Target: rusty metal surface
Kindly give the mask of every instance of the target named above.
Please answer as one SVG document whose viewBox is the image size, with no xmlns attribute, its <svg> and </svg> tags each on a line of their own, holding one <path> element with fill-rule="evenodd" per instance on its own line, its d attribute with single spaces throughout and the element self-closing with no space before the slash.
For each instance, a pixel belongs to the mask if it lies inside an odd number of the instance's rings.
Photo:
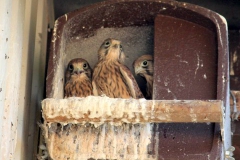
<svg viewBox="0 0 240 160">
<path fill-rule="evenodd" d="M 155 60 L 154 73 L 154 92 L 153 90 L 154 99 L 164 99 L 169 100 L 173 99 L 190 100 L 202 100 L 217 99 L 217 52 L 216 33 L 206 28 L 191 22 L 177 18 L 162 15 L 158 15 L 155 20 L 155 49 L 154 56 Z"/>
<path fill-rule="evenodd" d="M 221 149 L 222 145 L 220 137 L 219 126 L 218 124 L 210 123 L 209 124 L 203 123 L 197 123 L 199 124 L 193 123 L 174 123 L 170 124 L 156 124 L 156 129 L 155 133 L 159 135 L 159 146 L 158 151 L 159 155 L 159 159 L 190 159 L 188 160 L 197 159 L 221 159 Z"/>
<path fill-rule="evenodd" d="M 155 60 L 154 71 L 154 99 L 188 99 L 192 100 L 197 99 L 217 99 L 222 100 L 226 105 L 228 90 L 228 74 L 227 70 L 228 66 L 228 46 L 223 44 L 227 43 L 227 31 L 225 30 L 223 22 L 219 21 L 223 24 L 218 24 L 215 16 L 210 17 L 217 27 L 213 31 L 211 25 L 208 26 L 194 23 L 193 21 L 164 15 L 158 15 L 155 20 L 154 56 Z M 192 128 L 191 124 L 165 124 L 166 134 L 176 135 L 180 139 L 186 139 L 188 134 L 190 141 L 186 144 L 179 144 L 179 142 L 173 141 L 169 144 L 170 138 L 163 142 L 164 146 L 160 149 L 164 158 L 179 158 L 179 151 L 175 148 L 176 146 L 183 147 L 185 152 L 194 153 L 196 150 L 201 154 L 200 159 L 204 159 L 204 155 L 207 154 L 212 158 L 221 153 L 219 146 L 214 143 L 219 142 L 219 136 L 220 128 L 216 123 L 216 128 L 214 128 L 215 134 L 208 132 L 208 126 L 197 124 L 194 125 L 195 129 L 187 130 L 188 127 Z M 205 140 L 212 143 L 201 143 L 201 137 L 205 137 Z M 210 144 L 213 144 L 212 150 L 206 151 Z M 191 159 L 189 155 L 181 157 L 182 158 Z M 195 144 L 199 144 L 197 149 L 192 145 Z M 223 25 L 221 30 L 218 25 Z M 197 13 L 202 11 L 197 9 Z M 197 130 L 202 132 L 196 132 Z"/>
</svg>

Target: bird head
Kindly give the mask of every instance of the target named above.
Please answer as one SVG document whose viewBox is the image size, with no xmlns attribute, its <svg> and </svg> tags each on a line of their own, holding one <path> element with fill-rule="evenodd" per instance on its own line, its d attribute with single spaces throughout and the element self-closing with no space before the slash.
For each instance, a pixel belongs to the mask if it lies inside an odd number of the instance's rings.
<svg viewBox="0 0 240 160">
<path fill-rule="evenodd" d="M 71 79 L 71 77 L 86 77 L 91 78 L 92 70 L 90 66 L 86 60 L 81 58 L 75 58 L 77 59 L 72 59 L 68 64 L 66 72 L 66 79 L 67 81 Z"/>
<path fill-rule="evenodd" d="M 118 40 L 113 39 L 109 38 L 105 40 L 100 47 L 98 51 L 98 56 L 99 60 L 104 60 L 115 61 L 119 61 L 121 63 L 124 61 L 125 57 L 123 50 L 123 48 L 120 41 Z"/>
<path fill-rule="evenodd" d="M 146 75 L 152 76 L 153 74 L 153 56 L 151 55 L 142 55 L 133 62 L 133 66 L 135 74 L 138 75 L 145 77 L 146 77 Z"/>
</svg>

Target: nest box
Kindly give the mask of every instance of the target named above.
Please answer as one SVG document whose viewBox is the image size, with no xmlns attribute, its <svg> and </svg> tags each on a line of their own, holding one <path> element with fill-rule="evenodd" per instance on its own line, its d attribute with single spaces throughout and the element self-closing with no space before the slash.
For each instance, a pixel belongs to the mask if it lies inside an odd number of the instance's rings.
<svg viewBox="0 0 240 160">
<path fill-rule="evenodd" d="M 229 89 L 227 24 L 225 19 L 220 15 L 207 9 L 194 5 L 166 0 L 162 1 L 154 0 L 110 0 L 84 7 L 61 17 L 56 20 L 51 45 L 51 49 L 49 57 L 46 88 L 47 92 L 47 99 L 42 102 L 44 123 L 45 139 L 50 156 L 54 159 L 86 159 L 90 158 L 101 159 L 184 159 L 224 159 L 223 129 L 226 122 L 223 114 L 228 106 L 228 96 Z M 153 100 L 135 100 L 113 99 L 106 97 L 69 98 L 64 100 L 64 75 L 67 64 L 71 59 L 79 57 L 86 59 L 93 68 L 97 61 L 97 51 L 101 44 L 106 38 L 115 38 L 121 41 L 128 59 L 125 64 L 132 70 L 132 62 L 142 54 L 152 54 L 154 58 Z M 141 87 L 141 80 L 136 77 Z"/>
</svg>

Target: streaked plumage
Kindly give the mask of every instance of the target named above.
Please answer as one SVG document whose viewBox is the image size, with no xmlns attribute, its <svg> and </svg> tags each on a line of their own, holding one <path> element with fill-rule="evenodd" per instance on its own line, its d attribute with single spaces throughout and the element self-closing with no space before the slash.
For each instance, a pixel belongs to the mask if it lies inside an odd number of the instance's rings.
<svg viewBox="0 0 240 160">
<path fill-rule="evenodd" d="M 123 52 L 122 47 L 120 41 L 113 39 L 108 38 L 104 41 L 100 47 L 98 51 L 98 62 L 95 67 L 93 73 L 93 82 L 92 80 L 93 88 L 93 94 L 97 96 L 100 95 L 105 95 L 112 98 L 143 98 L 143 96 L 140 90 L 134 77 L 131 72 L 123 63 L 125 56 Z"/>
<path fill-rule="evenodd" d="M 150 99 L 152 98 L 153 84 L 153 56 L 151 55 L 142 55 L 133 62 L 133 64 L 134 70 L 136 75 L 139 75 L 145 78 L 147 82 L 146 87 L 147 85 L 146 92 L 147 90 L 145 98 Z"/>
<path fill-rule="evenodd" d="M 92 88 L 91 78 L 92 74 L 92 70 L 90 66 L 86 60 L 81 58 L 77 58 L 72 60 L 68 63 L 67 69 L 65 75 L 65 81 L 66 81 L 64 89 L 65 91 L 65 97 L 85 97 L 91 95 L 93 95 Z"/>
</svg>

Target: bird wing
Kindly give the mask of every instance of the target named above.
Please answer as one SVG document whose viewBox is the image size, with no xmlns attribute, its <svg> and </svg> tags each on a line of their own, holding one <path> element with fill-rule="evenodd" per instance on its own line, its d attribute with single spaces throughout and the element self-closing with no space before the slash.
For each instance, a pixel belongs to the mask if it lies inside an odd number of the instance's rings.
<svg viewBox="0 0 240 160">
<path fill-rule="evenodd" d="M 101 64 L 102 66 L 102 64 L 98 62 L 93 71 L 92 80 L 93 94 L 95 96 L 100 96 L 101 94 L 101 90 L 97 84 L 99 84 L 95 82 L 97 82 L 97 77 L 99 76 L 100 72 L 102 69 Z"/>
<path fill-rule="evenodd" d="M 94 96 L 98 96 L 98 89 L 94 80 L 92 81 L 93 93 Z"/>
<path fill-rule="evenodd" d="M 134 77 L 131 72 L 125 65 L 121 65 L 120 67 L 120 71 L 126 83 L 130 90 L 132 97 L 137 99 L 140 98 L 144 98 L 144 97 L 140 89 L 139 88 L 137 83 Z"/>
</svg>

